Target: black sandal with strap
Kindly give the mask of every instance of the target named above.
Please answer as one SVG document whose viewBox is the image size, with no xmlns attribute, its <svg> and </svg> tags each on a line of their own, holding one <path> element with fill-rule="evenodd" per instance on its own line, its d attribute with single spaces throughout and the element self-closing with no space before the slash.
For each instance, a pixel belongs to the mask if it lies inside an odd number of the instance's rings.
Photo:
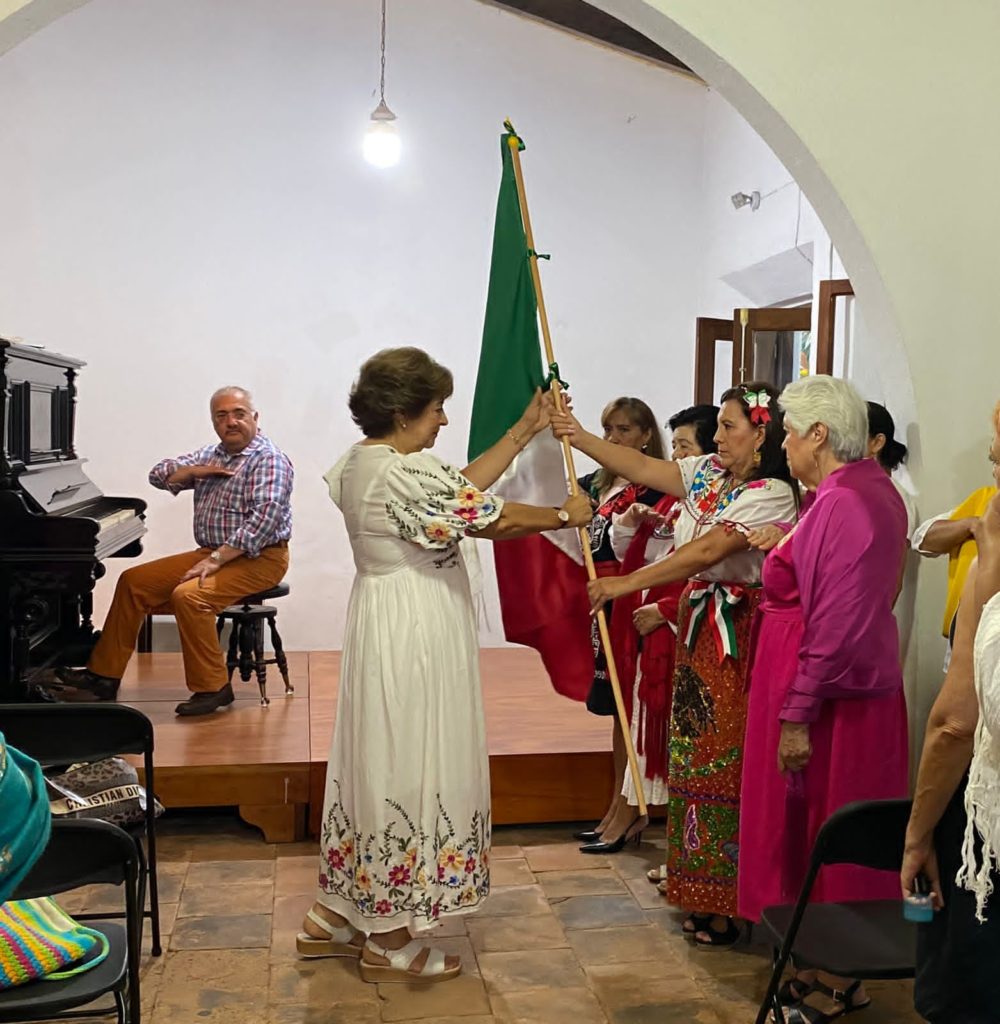
<svg viewBox="0 0 1000 1024">
<path fill-rule="evenodd" d="M 721 950 L 728 949 L 735 945 L 741 936 L 741 929 L 732 918 L 727 918 L 727 928 L 721 932 L 712 928 L 710 918 L 705 926 L 694 935 L 694 942 L 697 948 L 708 950 Z M 702 934 L 709 935 L 708 939 L 701 938 Z"/>
<path fill-rule="evenodd" d="M 706 930 L 708 925 L 712 918 L 712 914 L 703 914 L 692 912 L 686 917 L 682 923 L 682 931 L 685 936 L 693 938 L 696 933 L 700 931 Z"/>
<path fill-rule="evenodd" d="M 778 991 L 778 1001 L 785 1006 L 791 1006 L 801 1002 L 815 989 L 815 979 L 811 982 L 807 982 L 796 976 L 793 976 L 782 984 Z"/>
<path fill-rule="evenodd" d="M 802 1002 L 787 1009 L 785 1015 L 785 1024 L 827 1024 L 849 1014 L 871 1006 L 871 999 L 867 998 L 864 1002 L 856 1004 L 851 1001 L 863 983 L 859 978 L 843 991 L 832 989 L 817 980 L 813 987 L 813 991 L 822 993 L 843 1008 L 838 1012 L 827 1014 Z"/>
</svg>

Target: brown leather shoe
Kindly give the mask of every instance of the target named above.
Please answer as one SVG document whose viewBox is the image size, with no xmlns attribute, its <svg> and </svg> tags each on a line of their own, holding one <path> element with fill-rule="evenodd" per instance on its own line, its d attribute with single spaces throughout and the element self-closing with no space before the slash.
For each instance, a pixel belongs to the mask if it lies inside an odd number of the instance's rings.
<svg viewBox="0 0 1000 1024">
<path fill-rule="evenodd" d="M 218 691 L 202 692 L 194 693 L 189 699 L 177 705 L 174 712 L 178 715 L 186 717 L 210 714 L 219 708 L 233 703 L 234 696 L 231 684 L 227 684 Z"/>
<path fill-rule="evenodd" d="M 44 684 L 47 691 L 59 701 L 66 702 L 95 702 L 116 701 L 121 679 L 100 676 L 87 669 L 57 668 L 54 673 L 54 681 Z"/>
</svg>

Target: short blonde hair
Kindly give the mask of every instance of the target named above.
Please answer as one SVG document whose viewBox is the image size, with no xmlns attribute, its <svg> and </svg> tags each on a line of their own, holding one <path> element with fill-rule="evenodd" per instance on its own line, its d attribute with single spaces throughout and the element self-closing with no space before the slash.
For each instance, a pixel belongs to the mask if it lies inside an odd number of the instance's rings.
<svg viewBox="0 0 1000 1024">
<path fill-rule="evenodd" d="M 779 399 L 779 405 L 784 412 L 785 424 L 801 437 L 814 425 L 823 424 L 828 430 L 828 443 L 834 456 L 843 463 L 858 461 L 866 456 L 868 441 L 868 406 L 853 386 L 845 380 L 825 375 L 817 375 L 801 379 L 786 386 Z"/>
</svg>

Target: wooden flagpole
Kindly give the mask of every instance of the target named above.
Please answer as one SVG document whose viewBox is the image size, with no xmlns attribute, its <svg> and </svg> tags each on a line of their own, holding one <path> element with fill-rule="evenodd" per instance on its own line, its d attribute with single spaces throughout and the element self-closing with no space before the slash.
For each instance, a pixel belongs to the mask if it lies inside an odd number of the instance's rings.
<svg viewBox="0 0 1000 1024">
<path fill-rule="evenodd" d="M 508 142 L 512 159 L 523 226 L 529 253 L 529 262 L 542 334 L 546 362 L 549 367 L 556 363 L 541 284 L 519 154 L 520 140 L 508 120 L 505 125 L 509 132 Z M 639 816 L 646 816 L 648 812 L 642 782 L 611 645 L 606 615 L 602 607 L 597 613 L 597 622 L 601 641 L 604 651 L 619 723 L 624 740 L 628 763 L 637 799 Z M 571 496 L 578 494 L 579 490 L 572 449 L 568 438 L 562 438 L 562 445 Z M 592 581 L 597 578 L 588 531 L 582 526 L 579 533 L 588 578 Z M 561 413 L 565 409 L 560 380 L 554 379 L 551 386 L 556 407 Z"/>
</svg>

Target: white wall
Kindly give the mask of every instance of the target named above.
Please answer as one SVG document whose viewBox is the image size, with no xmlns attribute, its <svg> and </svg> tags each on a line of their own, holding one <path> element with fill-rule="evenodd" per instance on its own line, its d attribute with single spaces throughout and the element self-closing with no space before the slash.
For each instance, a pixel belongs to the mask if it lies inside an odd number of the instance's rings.
<svg viewBox="0 0 1000 1024">
<path fill-rule="evenodd" d="M 818 252 L 822 268 L 828 266 L 830 247 L 828 236 L 789 172 L 737 111 L 714 90 L 708 90 L 705 97 L 704 169 L 701 201 L 703 232 L 700 302 L 704 315 L 730 317 L 735 307 L 776 305 L 812 291 L 814 249 Z M 763 198 L 756 212 L 748 206 L 735 210 L 730 198 L 734 193 L 758 191 Z"/>
<path fill-rule="evenodd" d="M 705 88 L 692 81 L 470 0 L 437 0 L 432 18 L 423 4 L 390 3 L 388 99 L 400 119 L 405 159 L 392 173 L 376 173 L 360 159 L 359 146 L 377 78 L 377 5 L 371 0 L 182 0 L 92 0 L 0 59 L 0 293 L 0 332 L 88 359 L 81 383 L 78 448 L 91 458 L 90 475 L 109 493 L 139 495 L 149 500 L 147 556 L 166 554 L 190 543 L 190 498 L 172 499 L 147 487 L 146 472 L 156 459 L 211 441 L 206 396 L 221 383 L 240 382 L 256 391 L 263 428 L 292 455 L 297 472 L 290 598 L 282 606 L 282 628 L 289 648 L 337 648 L 353 568 L 341 523 L 319 477 L 356 436 L 344 401 L 362 358 L 386 344 L 419 343 L 453 368 L 457 379 L 451 426 L 440 446 L 442 456 L 462 459 L 478 353 L 498 174 L 500 121 L 510 115 L 529 144 L 524 160 L 538 246 L 554 256 L 542 269 L 559 359 L 588 421 L 616 393 L 640 394 L 663 418 L 690 398 L 698 217 Z M 107 603 L 119 561 L 97 592 L 99 612 Z M 496 608 L 483 642 L 500 642 Z"/>
<path fill-rule="evenodd" d="M 740 114 L 713 89 L 705 97 L 704 175 L 701 195 L 703 240 L 698 315 L 730 317 L 737 307 L 775 305 L 812 298 L 814 332 L 817 324 L 819 281 L 848 275 L 827 231 L 789 171 Z M 835 372 L 852 380 L 867 399 L 885 403 L 894 415 L 900 440 L 915 443 L 916 412 L 908 365 L 867 326 L 860 303 L 848 297 L 838 309 L 835 349 Z M 758 191 L 762 197 L 759 209 L 732 207 L 731 194 Z M 905 471 L 901 475 L 909 490 L 914 487 Z"/>
</svg>

